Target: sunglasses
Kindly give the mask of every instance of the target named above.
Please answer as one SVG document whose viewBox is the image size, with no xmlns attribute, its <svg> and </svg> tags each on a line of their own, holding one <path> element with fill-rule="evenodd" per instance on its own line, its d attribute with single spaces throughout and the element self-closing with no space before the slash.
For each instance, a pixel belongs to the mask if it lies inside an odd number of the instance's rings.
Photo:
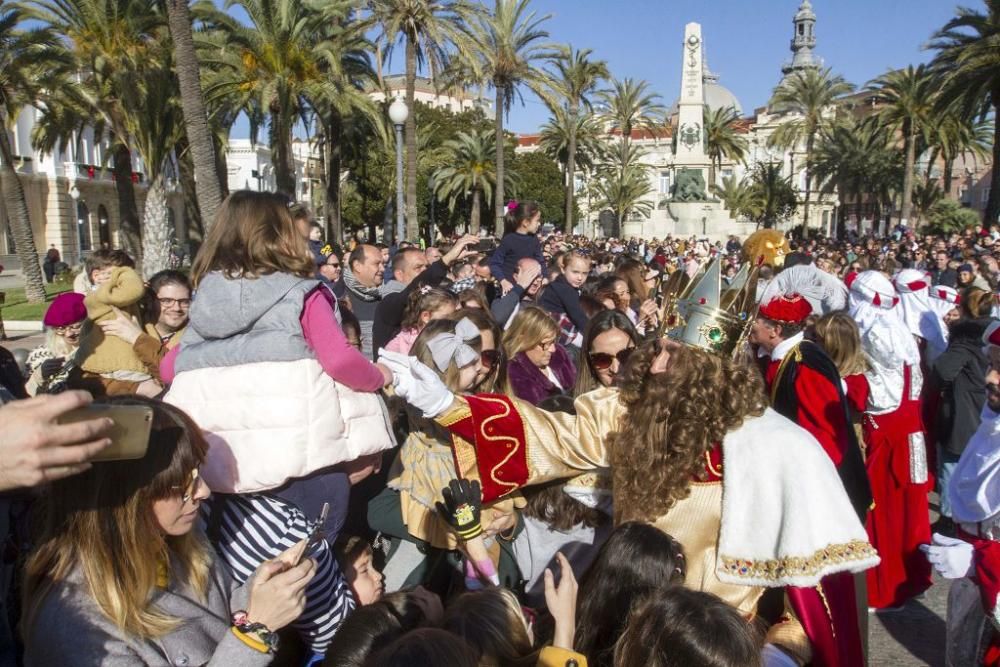
<svg viewBox="0 0 1000 667">
<path fill-rule="evenodd" d="M 588 355 L 591 364 L 595 370 L 605 370 L 611 367 L 614 360 L 617 359 L 620 365 L 624 365 L 635 348 L 631 347 L 624 349 L 613 355 L 606 353 L 595 352 Z"/>
<path fill-rule="evenodd" d="M 494 349 L 490 350 L 483 350 L 480 355 L 481 364 L 486 368 L 491 369 L 501 361 L 501 351 Z"/>
</svg>

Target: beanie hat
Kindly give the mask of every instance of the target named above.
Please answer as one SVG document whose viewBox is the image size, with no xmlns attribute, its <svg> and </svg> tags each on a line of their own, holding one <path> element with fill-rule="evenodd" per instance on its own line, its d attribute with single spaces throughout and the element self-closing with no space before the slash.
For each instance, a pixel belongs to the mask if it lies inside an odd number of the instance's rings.
<svg viewBox="0 0 1000 667">
<path fill-rule="evenodd" d="M 43 316 L 43 325 L 50 327 L 64 327 L 86 318 L 87 312 L 84 303 L 84 295 L 76 292 L 68 292 L 57 295 Z"/>
</svg>

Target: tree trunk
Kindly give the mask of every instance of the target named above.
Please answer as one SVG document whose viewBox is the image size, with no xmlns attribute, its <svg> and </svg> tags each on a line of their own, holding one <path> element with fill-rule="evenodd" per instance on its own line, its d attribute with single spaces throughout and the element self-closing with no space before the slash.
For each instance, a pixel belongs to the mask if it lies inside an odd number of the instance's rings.
<svg viewBox="0 0 1000 667">
<path fill-rule="evenodd" d="M 133 169 L 131 153 L 128 147 L 119 141 L 113 153 L 113 171 L 119 211 L 119 236 L 122 247 L 135 261 L 138 267 L 142 260 L 141 247 L 141 237 L 138 210 L 136 202 L 134 185 L 132 179 Z"/>
<path fill-rule="evenodd" d="M 406 45 L 406 104 L 409 111 L 405 124 L 406 161 L 405 166 L 405 183 L 406 193 L 405 214 L 406 224 L 405 229 L 406 239 L 416 241 L 419 237 L 419 231 L 417 211 L 417 142 L 415 116 L 415 85 L 417 61 L 416 52 L 416 45 L 411 36 L 407 36 Z"/>
<path fill-rule="evenodd" d="M 224 145 L 213 135 L 212 139 L 213 141 L 215 160 L 215 172 L 221 197 L 224 199 L 229 195 L 228 178 L 228 169 L 226 153 Z"/>
<path fill-rule="evenodd" d="M 195 50 L 191 29 L 191 19 L 188 9 L 188 0 L 166 0 L 170 34 L 174 45 L 174 54 L 185 127 L 193 160 L 198 206 L 206 225 L 210 228 L 222 198 L 216 174 L 216 162 L 214 144 L 208 127 L 207 114 L 200 81 L 200 69 Z"/>
<path fill-rule="evenodd" d="M 814 145 L 814 138 L 811 134 L 807 140 L 805 163 L 805 183 L 804 196 L 803 219 L 803 235 L 805 236 L 809 227 L 809 215 L 811 187 L 811 167 L 812 153 Z"/>
<path fill-rule="evenodd" d="M 326 129 L 326 143 L 325 160 L 327 181 L 326 186 L 326 213 L 328 224 L 328 242 L 340 244 L 343 242 L 343 226 L 341 218 L 341 205 L 340 178 L 342 155 L 342 120 L 338 112 L 332 111 Z"/>
<path fill-rule="evenodd" d="M 2 173 L 3 196 L 14 241 L 16 253 L 21 263 L 25 284 L 26 300 L 30 303 L 40 303 L 45 301 L 44 281 L 38 254 L 33 235 L 25 192 L 14 167 L 12 151 L 6 129 L 6 118 L 0 118 L 0 173 Z"/>
<path fill-rule="evenodd" d="M 987 204 L 984 212 L 983 225 L 987 226 L 996 224 L 1000 215 L 1000 123 L 995 122 L 993 139 L 991 181 Z M 994 119 L 1000 118 L 1000 88 L 991 92 L 994 110 Z"/>
<path fill-rule="evenodd" d="M 904 169 L 904 177 L 901 210 L 900 215 L 900 222 L 907 223 L 910 217 L 912 208 L 912 195 L 914 176 L 914 168 L 917 136 L 914 128 L 910 128 L 907 137 L 907 144 Z"/>
<path fill-rule="evenodd" d="M 567 235 L 572 234 L 573 228 L 573 223 L 575 187 L 575 163 L 577 116 L 579 111 L 577 102 L 573 101 L 569 108 L 569 125 L 568 148 L 566 168 L 566 195 L 564 229 Z"/>
<path fill-rule="evenodd" d="M 497 181 L 494 195 L 495 199 L 494 207 L 495 215 L 495 233 L 498 237 L 502 236 L 504 229 L 504 181 L 505 177 L 503 127 L 503 89 L 497 86 L 496 90 L 495 109 L 496 113 L 495 126 L 496 160 L 496 175 Z"/>
<path fill-rule="evenodd" d="M 470 233 L 474 234 L 478 234 L 480 230 L 481 190 L 478 186 L 473 189 L 473 194 L 470 218 Z"/>
<path fill-rule="evenodd" d="M 271 145 L 277 190 L 294 200 L 296 196 L 296 189 L 294 165 L 291 150 L 291 128 L 286 126 L 287 120 L 284 113 L 271 111 Z"/>
<path fill-rule="evenodd" d="M 716 176 L 715 157 L 710 158 L 710 163 L 709 168 L 707 194 L 710 195 L 712 191 L 713 186 L 716 185 Z"/>
<path fill-rule="evenodd" d="M 946 159 L 943 168 L 943 187 L 945 196 L 950 196 L 951 192 L 951 186 L 953 178 L 954 159 Z"/>
<path fill-rule="evenodd" d="M 144 208 L 142 241 L 143 255 L 142 271 L 143 277 L 147 280 L 156 273 L 169 267 L 170 250 L 173 235 L 170 224 L 163 174 L 159 174 L 151 181 L 148 189 Z"/>
</svg>

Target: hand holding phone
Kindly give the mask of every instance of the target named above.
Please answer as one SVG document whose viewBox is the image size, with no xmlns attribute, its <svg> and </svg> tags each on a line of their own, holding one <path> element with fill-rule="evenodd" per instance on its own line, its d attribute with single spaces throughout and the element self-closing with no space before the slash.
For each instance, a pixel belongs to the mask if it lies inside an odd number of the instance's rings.
<svg viewBox="0 0 1000 667">
<path fill-rule="evenodd" d="M 144 404 L 107 404 L 95 403 L 72 410 L 60 416 L 57 420 L 59 424 L 71 424 L 99 419 L 110 419 L 113 425 L 106 434 L 111 440 L 111 445 L 96 454 L 91 462 L 140 459 L 145 455 L 148 447 L 153 415 L 152 407 Z"/>
<path fill-rule="evenodd" d="M 315 521 L 310 532 L 307 537 L 288 549 L 275 559 L 285 564 L 289 567 L 294 567 L 298 566 L 306 555 L 313 552 L 323 538 L 324 539 L 323 527 L 327 520 L 329 512 L 329 503 L 325 502 L 322 507 L 320 514 Z"/>
</svg>

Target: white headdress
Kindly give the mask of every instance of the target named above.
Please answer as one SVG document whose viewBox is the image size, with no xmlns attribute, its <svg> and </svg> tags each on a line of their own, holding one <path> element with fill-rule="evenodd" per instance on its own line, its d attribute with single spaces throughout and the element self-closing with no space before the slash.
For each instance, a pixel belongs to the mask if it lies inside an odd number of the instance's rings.
<svg viewBox="0 0 1000 667">
<path fill-rule="evenodd" d="M 849 293 L 850 313 L 859 326 L 862 345 L 870 364 L 870 370 L 865 373 L 871 389 L 868 410 L 875 415 L 895 411 L 903 399 L 905 366 L 911 366 L 911 389 L 920 387 L 922 381 L 919 351 L 912 335 L 900 316 L 899 298 L 891 282 L 878 271 L 865 271 L 858 275 L 851 284 Z"/>
<path fill-rule="evenodd" d="M 813 265 L 796 265 L 780 271 L 764 290 L 759 303 L 766 304 L 777 295 L 795 293 L 802 295 L 811 304 L 814 314 L 821 315 L 846 308 L 848 301 L 848 290 L 842 281 Z"/>
<path fill-rule="evenodd" d="M 912 335 L 921 337 L 927 341 L 928 360 L 932 360 L 944 352 L 947 346 L 947 331 L 942 317 L 932 306 L 929 293 L 930 276 L 924 272 L 912 269 L 904 269 L 895 277 L 894 284 L 900 297 L 901 317 Z"/>
</svg>

